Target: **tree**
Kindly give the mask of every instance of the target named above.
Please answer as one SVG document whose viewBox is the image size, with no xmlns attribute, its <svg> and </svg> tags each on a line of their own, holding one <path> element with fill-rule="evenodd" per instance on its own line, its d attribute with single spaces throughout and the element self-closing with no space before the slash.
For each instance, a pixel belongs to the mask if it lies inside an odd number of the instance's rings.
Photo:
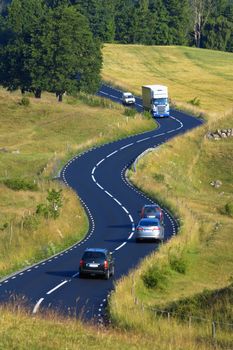
<svg viewBox="0 0 233 350">
<path fill-rule="evenodd" d="M 23 93 L 26 90 L 31 90 L 31 84 L 32 82 L 29 70 L 26 64 L 29 58 L 30 54 L 31 34 L 39 27 L 40 19 L 44 13 L 44 9 L 42 0 L 13 0 L 11 5 L 9 8 L 7 17 L 2 17 L 4 42 L 3 40 L 0 51 L 0 81 L 2 85 L 10 90 L 14 90 L 20 88 Z M 34 92 L 37 96 L 37 91 Z"/>
<path fill-rule="evenodd" d="M 200 47 L 203 30 L 212 11 L 213 10 L 214 0 L 190 0 L 191 10 L 191 15 L 193 26 L 193 30 L 194 40 L 196 47 Z"/>
<path fill-rule="evenodd" d="M 116 28 L 115 33 L 115 40 L 119 41 L 123 43 L 132 43 L 134 34 L 133 28 L 134 16 L 134 5 L 132 0 L 117 0 L 115 14 L 115 24 Z"/>
<path fill-rule="evenodd" d="M 109 1 L 103 0 L 71 0 L 72 3 L 77 5 L 80 12 L 88 18 L 91 30 L 95 38 L 97 38 L 103 42 L 110 42 L 114 40 L 115 32 L 115 6 L 116 0 L 107 0 Z"/>
<path fill-rule="evenodd" d="M 61 102 L 64 92 L 73 93 L 81 89 L 92 92 L 97 90 L 100 79 L 100 71 L 102 63 L 102 59 L 99 42 L 94 40 L 92 34 L 89 28 L 87 19 L 76 10 L 75 6 L 69 6 L 67 0 L 59 0 L 59 5 L 54 7 L 47 8 L 44 4 L 44 0 L 13 0 L 12 4 L 9 9 L 9 14 L 5 21 L 5 27 L 4 31 L 10 33 L 8 38 L 2 46 L 0 50 L 0 80 L 2 84 L 10 90 L 20 88 L 22 92 L 26 90 L 33 91 L 36 97 L 40 97 L 43 90 L 55 92 Z"/>
<path fill-rule="evenodd" d="M 100 71 L 102 63 L 102 58 L 99 44 L 93 41 L 93 37 L 89 29 L 87 19 L 82 15 L 72 6 L 62 5 L 48 10 L 44 21 L 41 25 L 39 30 L 33 33 L 32 38 L 31 57 L 28 63 L 31 74 L 33 86 L 40 86 L 41 89 L 47 89 L 48 91 L 55 92 L 59 101 L 62 101 L 62 95 L 66 92 L 71 94 L 76 92 L 81 89 L 86 91 L 93 92 L 97 90 L 100 79 Z"/>
</svg>

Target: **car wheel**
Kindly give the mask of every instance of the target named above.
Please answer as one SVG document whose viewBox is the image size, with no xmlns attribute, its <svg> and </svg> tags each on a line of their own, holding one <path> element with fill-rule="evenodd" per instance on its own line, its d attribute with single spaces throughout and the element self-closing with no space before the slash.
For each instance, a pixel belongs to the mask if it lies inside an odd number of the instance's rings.
<svg viewBox="0 0 233 350">
<path fill-rule="evenodd" d="M 110 277 L 110 271 L 108 269 L 106 273 L 105 272 L 105 277 L 104 277 L 107 281 Z"/>
<path fill-rule="evenodd" d="M 79 278 L 84 278 L 84 274 L 83 273 L 79 273 Z"/>
</svg>

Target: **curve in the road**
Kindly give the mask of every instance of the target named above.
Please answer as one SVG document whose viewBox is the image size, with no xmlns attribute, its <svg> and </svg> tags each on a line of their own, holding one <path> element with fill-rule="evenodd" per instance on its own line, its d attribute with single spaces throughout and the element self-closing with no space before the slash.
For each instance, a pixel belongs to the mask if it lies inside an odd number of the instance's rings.
<svg viewBox="0 0 233 350">
<path fill-rule="evenodd" d="M 171 138 L 201 124 L 200 120 L 177 111 L 172 111 L 172 117 L 159 120 L 160 127 L 156 130 L 136 135 L 89 150 L 71 159 L 62 170 L 61 177 L 65 184 L 77 192 L 89 217 L 90 225 L 87 235 L 84 239 L 66 250 L 48 259 L 6 278 L 0 282 L 0 302 L 18 301 L 26 298 L 34 313 L 43 308 L 57 310 L 65 314 L 70 313 L 80 316 L 85 320 L 92 320 L 102 322 L 108 294 L 112 291 L 114 282 L 133 268 L 147 255 L 158 248 L 158 244 L 154 243 L 137 244 L 134 239 L 135 226 L 139 218 L 139 211 L 142 206 L 152 200 L 131 185 L 125 177 L 125 171 L 136 157 L 149 147 L 157 147 Z M 78 270 L 79 260 L 86 247 L 105 247 L 114 253 L 116 262 L 116 272 L 114 278 L 107 281 L 95 278 L 85 279 L 78 279 Z M 167 210 L 163 208 L 165 215 L 165 238 L 168 239 L 177 232 L 177 223 Z M 121 98 L 121 92 L 104 84 L 98 94 L 113 99 L 119 102 Z M 141 111 L 141 100 L 137 98 L 137 109 Z"/>
</svg>

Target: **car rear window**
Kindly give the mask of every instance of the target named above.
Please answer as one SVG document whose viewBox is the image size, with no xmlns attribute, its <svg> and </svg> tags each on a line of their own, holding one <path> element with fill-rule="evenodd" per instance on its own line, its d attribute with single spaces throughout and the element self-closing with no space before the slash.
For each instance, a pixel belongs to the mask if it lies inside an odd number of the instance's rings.
<svg viewBox="0 0 233 350">
<path fill-rule="evenodd" d="M 142 226 L 158 226 L 158 221 L 150 220 L 141 220 L 139 224 Z"/>
<path fill-rule="evenodd" d="M 105 254 L 101 252 L 85 252 L 83 256 L 83 259 L 92 259 L 105 258 Z"/>
<path fill-rule="evenodd" d="M 158 211 L 160 210 L 157 208 L 145 208 L 145 212 L 144 210 L 145 214 L 153 214 L 157 212 Z"/>
</svg>

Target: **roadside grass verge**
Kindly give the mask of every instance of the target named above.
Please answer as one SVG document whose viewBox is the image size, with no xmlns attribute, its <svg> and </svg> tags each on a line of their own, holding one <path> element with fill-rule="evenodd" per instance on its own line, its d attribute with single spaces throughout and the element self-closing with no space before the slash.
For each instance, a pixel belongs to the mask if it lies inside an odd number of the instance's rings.
<svg viewBox="0 0 233 350">
<path fill-rule="evenodd" d="M 208 340 L 203 329 L 199 328 L 199 334 L 195 328 L 187 328 L 171 319 L 169 323 L 162 319 L 154 322 L 154 315 L 145 314 L 142 318 L 137 311 L 135 315 L 135 320 L 138 324 L 136 329 L 127 329 L 123 330 L 110 327 L 105 328 L 88 325 L 81 322 L 70 317 L 63 318 L 51 312 L 44 313 L 40 316 L 33 316 L 18 305 L 17 307 L 1 307 L 0 329 L 1 343 L 1 349 L 17 349 L 21 350 L 32 349 L 76 349 L 91 349 L 96 350 L 102 348 L 119 350 L 138 349 L 165 350 L 169 349 L 192 350 L 202 350 L 221 349 L 224 347 L 215 346 L 215 342 Z M 228 339 L 222 332 L 222 345 L 228 344 Z"/>
<path fill-rule="evenodd" d="M 116 288 L 111 298 L 110 307 L 110 315 L 116 323 L 126 327 L 139 328 L 139 323 L 135 316 L 138 312 L 143 319 L 148 312 L 143 312 L 138 305 L 142 303 L 146 307 L 173 312 L 177 315 L 176 319 L 186 318 L 186 325 L 189 315 L 221 322 L 232 323 L 233 318 L 232 281 L 233 262 L 232 217 L 223 210 L 227 203 L 232 201 L 233 186 L 232 181 L 233 161 L 233 137 L 218 142 L 209 140 L 205 136 L 209 129 L 232 127 L 232 114 L 218 121 L 207 124 L 181 137 L 176 138 L 163 145 L 157 150 L 146 155 L 138 162 L 136 172 L 128 171 L 128 176 L 131 182 L 150 196 L 169 208 L 180 221 L 180 232 L 167 243 L 160 246 L 159 251 L 154 253 L 143 261 L 135 270 L 116 284 Z M 233 329 L 229 329 L 223 337 L 219 332 L 218 345 L 227 349 L 233 345 Z M 218 189 L 211 186 L 211 182 L 218 179 L 223 183 Z M 224 345 L 223 339 L 229 339 Z M 156 325 L 156 320 L 154 326 L 147 326 L 152 329 Z M 145 327 L 145 332 L 149 332 Z"/>
<path fill-rule="evenodd" d="M 21 103 L 22 96 L 17 92 L 9 94 L 5 89 L 0 89 L 0 228 L 0 278 L 18 269 L 22 268 L 51 255 L 69 246 L 82 238 L 88 230 L 88 220 L 76 195 L 59 182 L 51 180 L 57 175 L 63 164 L 73 156 L 93 146 L 128 136 L 135 133 L 139 133 L 155 127 L 154 122 L 145 119 L 138 114 L 131 118 L 124 117 L 124 107 L 95 96 L 81 95 L 74 97 L 65 96 L 63 104 L 57 103 L 55 97 L 50 94 L 45 93 L 40 101 L 28 96 L 29 104 L 25 105 Z M 47 219 L 35 214 L 37 206 L 42 203 L 46 203 L 47 191 L 53 188 L 57 190 L 62 189 L 63 203 L 60 216 L 55 220 L 51 218 Z"/>
<path fill-rule="evenodd" d="M 141 96 L 141 86 L 151 84 L 160 84 L 168 86 L 170 97 L 176 108 L 185 109 L 199 114 L 208 112 L 209 118 L 216 119 L 220 117 L 219 112 L 223 113 L 232 111 L 233 97 L 232 98 L 233 80 L 232 76 L 233 66 L 232 53 L 178 46 L 153 46 L 135 45 L 105 44 L 103 50 L 104 58 L 103 79 L 116 86 L 120 86 Z"/>
</svg>

